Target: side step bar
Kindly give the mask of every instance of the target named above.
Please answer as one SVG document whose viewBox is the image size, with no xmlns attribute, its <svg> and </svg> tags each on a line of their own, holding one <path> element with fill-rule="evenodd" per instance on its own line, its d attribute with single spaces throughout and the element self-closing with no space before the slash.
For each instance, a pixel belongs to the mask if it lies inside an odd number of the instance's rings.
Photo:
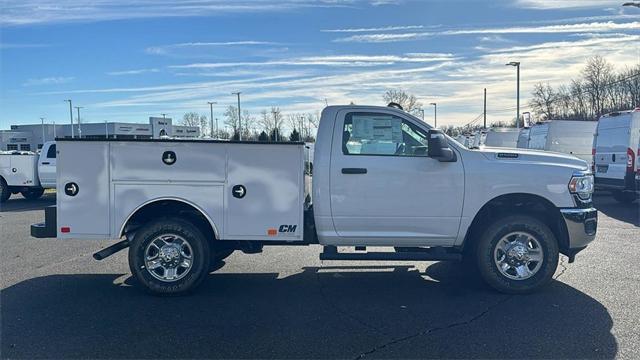
<svg viewBox="0 0 640 360">
<path fill-rule="evenodd" d="M 336 246 L 324 246 L 324 250 L 320 255 L 320 260 L 337 260 L 360 261 L 458 261 L 462 259 L 462 254 L 450 252 L 443 248 L 420 249 L 420 251 L 383 252 L 346 253 L 338 253 Z"/>
</svg>

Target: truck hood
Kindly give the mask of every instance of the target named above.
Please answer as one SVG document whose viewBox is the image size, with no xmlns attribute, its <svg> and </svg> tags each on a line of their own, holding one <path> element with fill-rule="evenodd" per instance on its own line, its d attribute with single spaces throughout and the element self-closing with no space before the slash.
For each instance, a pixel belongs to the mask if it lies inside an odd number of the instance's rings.
<svg viewBox="0 0 640 360">
<path fill-rule="evenodd" d="M 588 170 L 588 166 L 587 162 L 571 155 L 554 152 L 515 148 L 502 148 L 483 147 L 472 150 L 482 153 L 488 160 L 530 164 L 544 164 L 556 166 L 561 166 L 571 168 L 582 171 Z"/>
</svg>

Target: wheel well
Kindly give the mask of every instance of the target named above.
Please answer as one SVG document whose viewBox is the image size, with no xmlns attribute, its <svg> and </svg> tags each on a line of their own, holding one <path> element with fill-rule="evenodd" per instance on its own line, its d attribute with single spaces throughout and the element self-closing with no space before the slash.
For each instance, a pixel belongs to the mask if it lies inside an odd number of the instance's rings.
<svg viewBox="0 0 640 360">
<path fill-rule="evenodd" d="M 531 194 L 521 193 L 513 193 L 499 196 L 491 200 L 484 205 L 476 215 L 467 232 L 464 243 L 465 249 L 467 244 L 472 244 L 482 235 L 482 231 L 494 221 L 499 218 L 510 215 L 516 214 L 533 216 L 547 225 L 553 233 L 557 240 L 561 250 L 568 249 L 568 233 L 562 216 L 558 208 L 548 200 L 540 196 Z"/>
<path fill-rule="evenodd" d="M 206 239 L 212 240 L 217 238 L 217 233 L 211 220 L 205 216 L 203 212 L 195 206 L 185 202 L 177 200 L 158 200 L 144 205 L 135 211 L 127 220 L 119 236 L 123 236 L 128 233 L 134 232 L 140 227 L 151 220 L 165 216 L 178 217 L 187 220 L 197 227 L 202 232 Z"/>
</svg>

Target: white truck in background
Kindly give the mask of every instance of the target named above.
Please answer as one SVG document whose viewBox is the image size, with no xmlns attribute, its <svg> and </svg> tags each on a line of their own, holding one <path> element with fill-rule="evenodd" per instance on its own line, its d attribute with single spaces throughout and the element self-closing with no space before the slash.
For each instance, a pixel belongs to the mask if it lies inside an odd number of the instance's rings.
<svg viewBox="0 0 640 360">
<path fill-rule="evenodd" d="M 519 149 L 468 149 L 417 118 L 397 108 L 349 105 L 328 107 L 323 110 L 315 143 L 312 182 L 306 182 L 304 143 L 275 143 L 169 140 L 108 140 L 66 139 L 58 141 L 57 206 L 45 209 L 45 223 L 31 225 L 31 235 L 40 238 L 111 239 L 117 242 L 93 255 L 98 261 L 128 247 L 130 271 L 143 288 L 155 294 L 179 294 L 193 289 L 234 250 L 257 254 L 265 246 L 322 245 L 321 260 L 392 261 L 466 260 L 492 288 L 509 293 L 528 293 L 549 283 L 558 265 L 559 253 L 567 254 L 570 261 L 595 238 L 598 214 L 591 201 L 593 179 L 587 163 L 572 156 Z"/>
<path fill-rule="evenodd" d="M 520 132 L 518 128 L 490 128 L 487 132 L 484 143 L 485 147 L 496 147 L 513 148 L 517 148 L 517 145 Z"/>
<path fill-rule="evenodd" d="M 640 140 L 640 107 L 633 110 L 616 112 L 601 116 L 597 126 L 592 148 L 594 166 L 595 184 L 597 190 L 610 191 L 615 199 L 622 203 L 631 203 L 640 197 L 640 189 L 637 184 L 640 154 L 637 153 L 637 145 Z"/>
<path fill-rule="evenodd" d="M 573 155 L 591 164 L 593 159 L 592 151 L 591 151 L 598 122 L 594 121 L 558 120 L 551 120 L 533 125 L 529 130 L 527 145 L 529 149 L 541 150 L 558 152 Z"/>
<path fill-rule="evenodd" d="M 39 153 L 20 151 L 6 151 L 0 152 L 0 202 L 4 202 L 8 200 L 12 194 L 20 193 L 27 199 L 36 199 L 43 195 L 45 189 L 56 187 L 56 143 L 52 141 L 50 142 L 45 142 Z"/>
</svg>

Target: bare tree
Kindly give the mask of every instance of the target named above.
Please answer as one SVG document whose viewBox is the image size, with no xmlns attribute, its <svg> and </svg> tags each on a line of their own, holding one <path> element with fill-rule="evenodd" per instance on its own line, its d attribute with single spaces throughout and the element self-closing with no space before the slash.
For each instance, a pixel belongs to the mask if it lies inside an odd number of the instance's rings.
<svg viewBox="0 0 640 360">
<path fill-rule="evenodd" d="M 552 119 L 554 114 L 554 102 L 556 99 L 556 95 L 552 88 L 549 84 L 538 83 L 534 85 L 534 89 L 532 95 L 533 96 L 530 102 L 530 105 L 535 113 L 539 116 L 543 116 L 547 119 Z"/>
<path fill-rule="evenodd" d="M 392 89 L 386 91 L 383 96 L 383 100 L 387 103 L 393 102 L 398 104 L 402 106 L 405 111 L 412 114 L 417 116 L 420 112 L 423 105 L 420 103 L 414 95 L 406 93 L 404 90 L 399 89 L 397 90 Z"/>
<path fill-rule="evenodd" d="M 597 55 L 589 59 L 588 60 L 585 68 L 582 73 L 585 89 L 589 96 L 593 113 L 597 116 L 603 115 L 605 108 L 605 97 L 607 94 L 607 83 L 611 81 L 613 70 L 612 65 L 608 63 L 605 59 L 598 55 Z"/>
<path fill-rule="evenodd" d="M 224 112 L 225 119 L 224 124 L 231 129 L 231 135 L 233 138 L 234 134 L 239 134 L 240 126 L 242 129 L 242 139 L 250 139 L 252 134 L 255 132 L 255 120 L 250 114 L 248 110 L 244 110 L 242 113 L 242 121 L 240 124 L 238 117 L 238 111 L 237 107 L 230 105 Z"/>
<path fill-rule="evenodd" d="M 190 112 L 184 114 L 180 124 L 186 126 L 198 127 L 200 130 L 200 136 L 203 137 L 209 133 L 209 124 L 208 119 L 206 115 L 200 115 L 195 112 Z"/>
</svg>

